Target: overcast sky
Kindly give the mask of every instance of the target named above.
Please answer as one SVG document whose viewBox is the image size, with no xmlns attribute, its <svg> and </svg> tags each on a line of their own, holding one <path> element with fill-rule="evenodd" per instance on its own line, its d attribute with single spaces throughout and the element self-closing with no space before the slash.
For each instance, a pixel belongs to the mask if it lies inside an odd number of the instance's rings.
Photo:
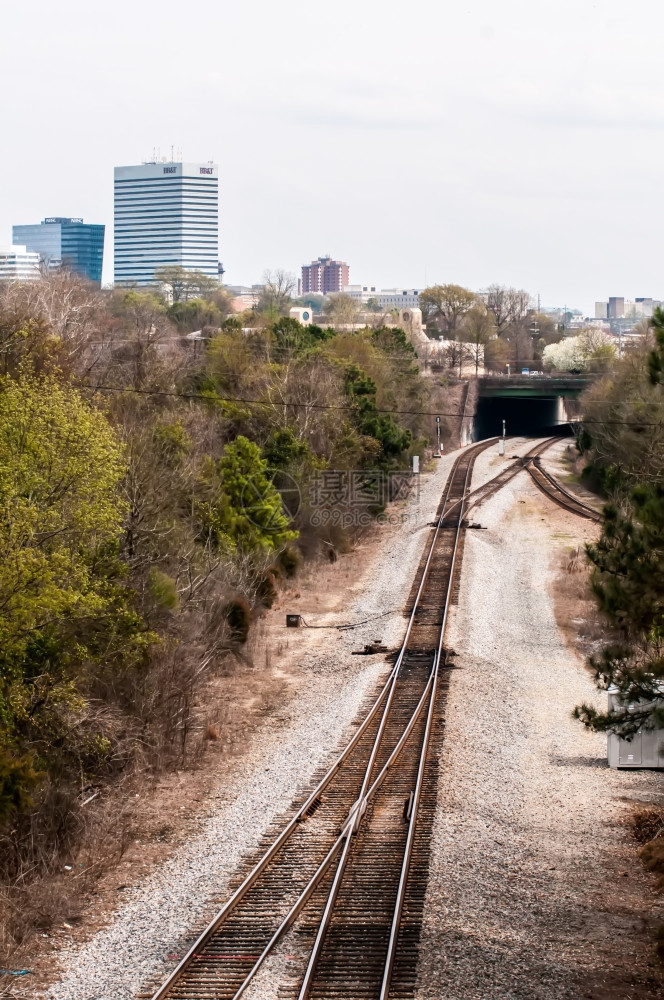
<svg viewBox="0 0 664 1000">
<path fill-rule="evenodd" d="M 214 160 L 220 164 L 220 253 L 229 283 L 257 283 L 266 267 L 292 270 L 326 252 L 348 261 L 353 282 L 421 288 L 425 283 L 454 282 L 478 289 L 494 281 L 525 287 L 545 304 L 575 305 L 586 311 L 607 295 L 664 297 L 662 190 L 664 171 L 664 81 L 660 64 L 664 8 L 657 0 L 476 0 L 468 2 L 266 0 L 121 0 L 95 5 L 88 0 L 34 0 L 3 5 L 0 33 L 0 122 L 4 153 L 0 159 L 0 246 L 11 242 L 11 224 L 41 221 L 47 215 L 71 215 L 106 224 L 105 279 L 112 280 L 113 166 L 149 160 L 154 148 L 182 147 L 185 160 Z"/>
</svg>

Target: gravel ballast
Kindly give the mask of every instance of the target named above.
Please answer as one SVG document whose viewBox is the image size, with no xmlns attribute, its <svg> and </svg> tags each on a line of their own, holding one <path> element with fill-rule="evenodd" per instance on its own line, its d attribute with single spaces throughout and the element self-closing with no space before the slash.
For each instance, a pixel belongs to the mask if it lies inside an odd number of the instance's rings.
<svg viewBox="0 0 664 1000">
<path fill-rule="evenodd" d="M 652 941 L 642 928 L 641 916 L 652 903 L 651 887 L 621 821 L 627 800 L 661 800 L 662 778 L 658 772 L 615 772 L 606 767 L 606 737 L 590 733 L 570 716 L 575 704 L 601 699 L 581 661 L 565 644 L 555 619 L 551 587 L 561 551 L 591 537 L 597 529 L 548 502 L 524 472 L 474 512 L 487 531 L 467 532 L 459 604 L 451 617 L 447 641 L 460 653 L 451 677 L 420 958 L 418 1000 L 564 1000 L 582 997 L 621 997 L 652 995 L 636 980 L 652 971 Z M 491 448 L 475 465 L 479 482 L 492 462 Z"/>
<path fill-rule="evenodd" d="M 432 473 L 421 477 L 419 494 L 387 510 L 390 526 L 383 529 L 385 546 L 377 551 L 365 576 L 366 586 L 354 600 L 351 594 L 342 620 L 352 622 L 388 615 L 349 632 L 327 631 L 321 648 L 304 654 L 299 667 L 307 677 L 293 698 L 279 712 L 279 719 L 267 720 L 243 758 L 233 781 L 225 783 L 212 798 L 212 814 L 201 821 L 200 831 L 128 893 L 109 924 L 82 945 L 63 950 L 58 957 L 64 975 L 46 994 L 54 1000 L 129 1000 L 153 976 L 164 976 L 176 962 L 166 956 L 180 955 L 193 926 L 211 918 L 216 908 L 209 902 L 225 896 L 229 882 L 244 857 L 255 849 L 268 826 L 308 784 L 316 769 L 332 758 L 350 736 L 355 715 L 389 669 L 382 658 L 353 657 L 351 652 L 379 635 L 390 648 L 398 642 L 405 628 L 401 610 L 406 601 L 427 534 L 426 527 L 433 517 L 456 452 L 435 463 Z M 293 642 L 300 633 L 290 633 Z"/>
</svg>

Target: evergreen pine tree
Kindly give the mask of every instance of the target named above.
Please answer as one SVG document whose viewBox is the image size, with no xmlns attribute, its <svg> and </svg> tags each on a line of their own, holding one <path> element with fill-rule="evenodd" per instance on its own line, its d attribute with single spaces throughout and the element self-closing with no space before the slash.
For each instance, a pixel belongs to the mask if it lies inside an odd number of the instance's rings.
<svg viewBox="0 0 664 1000">
<path fill-rule="evenodd" d="M 612 712 L 600 712 L 586 703 L 576 708 L 575 715 L 593 730 L 611 730 L 629 739 L 641 728 L 664 728 L 664 483 L 658 481 L 638 486 L 632 490 L 622 510 L 614 503 L 606 507 L 602 534 L 597 544 L 587 546 L 586 550 L 593 567 L 592 586 L 602 612 L 615 631 L 616 640 L 606 645 L 599 657 L 591 657 L 589 662 L 600 690 L 615 686 L 620 693 L 620 708 Z M 657 309 L 653 318 L 655 345 L 647 360 L 649 381 L 661 390 L 664 383 L 664 311 Z"/>
</svg>

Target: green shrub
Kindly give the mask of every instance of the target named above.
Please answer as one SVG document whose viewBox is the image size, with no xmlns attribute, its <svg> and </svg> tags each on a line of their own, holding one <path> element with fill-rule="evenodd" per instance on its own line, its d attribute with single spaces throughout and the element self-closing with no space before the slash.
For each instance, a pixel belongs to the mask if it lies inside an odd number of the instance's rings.
<svg viewBox="0 0 664 1000">
<path fill-rule="evenodd" d="M 32 762 L 28 757 L 19 758 L 13 757 L 6 753 L 0 753 L 0 825 L 17 813 L 22 812 L 29 808 L 32 802 L 30 793 L 38 783 L 40 776 L 34 769 Z"/>
<path fill-rule="evenodd" d="M 174 579 L 153 566 L 150 570 L 148 576 L 148 581 L 150 593 L 157 606 L 164 609 L 173 610 L 177 610 L 179 606 L 179 597 Z"/>
<path fill-rule="evenodd" d="M 271 469 L 285 469 L 293 462 L 310 454 L 307 444 L 298 438 L 290 427 L 286 427 L 272 431 L 263 449 L 263 455 Z"/>
</svg>

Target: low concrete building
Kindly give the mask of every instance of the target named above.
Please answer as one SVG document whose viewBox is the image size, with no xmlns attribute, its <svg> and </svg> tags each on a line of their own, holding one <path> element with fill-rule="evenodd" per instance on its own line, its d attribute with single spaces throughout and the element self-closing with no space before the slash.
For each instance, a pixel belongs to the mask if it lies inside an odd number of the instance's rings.
<svg viewBox="0 0 664 1000">
<path fill-rule="evenodd" d="M 419 306 L 419 289 L 392 288 L 388 289 L 379 289 L 375 286 L 353 285 L 348 285 L 343 288 L 344 293 L 362 304 L 367 304 L 374 301 L 380 309 L 389 310 L 395 309 L 400 310 L 407 308 L 415 308 Z"/>
<path fill-rule="evenodd" d="M 28 251 L 24 245 L 12 245 L 6 248 L 0 248 L 0 280 L 21 281 L 38 279 L 40 275 L 40 253 Z"/>
</svg>

